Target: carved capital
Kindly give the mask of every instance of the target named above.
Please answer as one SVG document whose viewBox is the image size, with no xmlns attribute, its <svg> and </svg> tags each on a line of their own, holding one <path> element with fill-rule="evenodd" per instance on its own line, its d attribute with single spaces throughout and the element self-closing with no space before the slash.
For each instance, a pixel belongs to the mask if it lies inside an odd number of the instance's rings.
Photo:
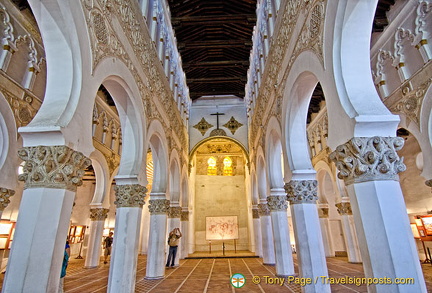
<svg viewBox="0 0 432 293">
<path fill-rule="evenodd" d="M 177 207 L 170 207 L 168 211 L 168 217 L 171 218 L 179 218 L 181 217 L 182 209 L 180 206 L 175 206 Z"/>
<path fill-rule="evenodd" d="M 257 209 L 253 208 L 255 209 L 252 209 L 252 213 L 253 219 L 259 219 L 259 209 L 255 208 Z"/>
<path fill-rule="evenodd" d="M 297 204 L 310 203 L 315 204 L 318 199 L 317 194 L 317 180 L 291 180 L 290 182 L 285 184 L 285 190 L 287 194 L 287 200 L 292 204 Z"/>
<path fill-rule="evenodd" d="M 106 219 L 108 215 L 109 209 L 103 208 L 91 208 L 90 211 L 90 217 L 91 221 L 102 221 Z"/>
<path fill-rule="evenodd" d="M 269 216 L 270 214 L 270 209 L 267 203 L 263 204 L 258 204 L 259 217 L 260 216 Z"/>
<path fill-rule="evenodd" d="M 398 180 L 397 173 L 405 171 L 406 167 L 403 162 L 403 158 L 399 158 L 397 151 L 403 148 L 404 143 L 404 139 L 399 137 L 354 137 L 346 143 L 337 147 L 335 151 L 330 154 L 329 158 L 334 161 L 339 171 L 338 178 L 344 180 L 346 185 L 350 184 L 378 180 Z"/>
<path fill-rule="evenodd" d="M 268 196 L 267 199 L 268 204 L 270 211 L 286 211 L 288 207 L 287 201 L 287 197 L 285 196 Z"/>
<path fill-rule="evenodd" d="M 189 211 L 181 211 L 181 221 L 189 221 Z"/>
<path fill-rule="evenodd" d="M 141 185 L 137 184 L 127 184 L 125 185 L 117 185 L 114 187 L 116 198 L 114 204 L 116 204 L 117 208 L 126 207 L 141 207 L 145 204 L 144 199 L 146 195 L 147 188 Z"/>
<path fill-rule="evenodd" d="M 349 202 L 341 202 L 334 205 L 337 207 L 337 210 L 340 215 L 352 215 L 352 213 L 351 206 Z"/>
<path fill-rule="evenodd" d="M 9 198 L 15 194 L 15 191 L 10 189 L 4 188 L 0 188 L 0 211 L 2 211 L 7 207 L 10 202 L 10 200 Z"/>
<path fill-rule="evenodd" d="M 149 201 L 149 208 L 150 214 L 165 214 L 169 211 L 170 207 L 170 201 L 165 199 L 152 199 L 150 200 Z"/>
<path fill-rule="evenodd" d="M 78 152 L 66 146 L 36 146 L 34 147 L 25 147 L 18 150 L 18 155 L 25 163 L 22 174 L 19 175 L 18 180 L 25 182 L 25 188 L 35 188 L 42 187 L 49 188 L 66 189 L 72 191 L 76 191 L 77 186 L 82 185 L 82 178 L 84 174 L 84 170 L 91 164 L 91 160 L 86 157 L 80 152 Z"/>
</svg>

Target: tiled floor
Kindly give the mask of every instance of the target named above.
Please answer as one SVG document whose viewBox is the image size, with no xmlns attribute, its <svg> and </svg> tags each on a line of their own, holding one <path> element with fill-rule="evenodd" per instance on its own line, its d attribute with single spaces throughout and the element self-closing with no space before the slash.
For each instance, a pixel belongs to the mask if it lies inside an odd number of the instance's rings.
<svg viewBox="0 0 432 293">
<path fill-rule="evenodd" d="M 259 292 L 302 292 L 299 284 L 289 284 L 285 278 L 282 286 L 278 284 L 270 284 L 270 281 L 275 281 L 275 266 L 262 265 L 262 258 L 218 258 L 192 259 L 180 260 L 180 267 L 167 269 L 165 278 L 160 280 L 144 280 L 145 272 L 146 256 L 139 256 L 138 261 L 136 292 L 161 292 L 165 293 L 172 292 L 185 292 L 189 293 L 202 292 L 225 292 L 230 293 L 243 291 L 248 293 Z M 100 267 L 93 269 L 83 269 L 84 260 L 71 258 L 65 279 L 65 292 L 69 293 L 106 292 L 109 268 L 109 263 L 104 265 L 102 261 Z M 364 277 L 362 264 L 349 264 L 345 257 L 326 258 L 330 277 L 337 279 L 352 277 Z M 356 286 L 355 284 L 347 285 L 337 284 L 339 285 L 331 285 L 332 292 L 367 292 L 367 285 Z M 239 289 L 234 288 L 230 283 L 230 277 L 236 273 L 242 273 L 246 280 L 245 285 Z M 432 292 L 432 264 L 422 264 L 429 293 Z M 261 278 L 259 284 L 253 284 L 253 276 Z M 295 271 L 298 272 L 296 256 L 294 254 L 295 266 Z M 1 283 L 4 274 L 0 278 Z"/>
<path fill-rule="evenodd" d="M 301 285 L 290 283 L 289 285 L 285 278 L 283 285 L 269 284 L 275 277 L 275 266 L 262 265 L 262 258 L 217 258 L 193 259 L 181 260 L 179 268 L 167 269 L 165 278 L 161 280 L 144 280 L 146 257 L 139 255 L 137 275 L 136 292 L 186 292 L 190 293 L 199 292 L 233 292 L 237 291 L 260 292 L 301 292 Z M 101 264 L 100 268 L 89 270 L 83 269 L 83 260 L 72 259 L 65 281 L 65 292 L 69 293 L 88 292 L 106 292 L 106 288 L 109 266 Z M 349 264 L 346 258 L 339 257 L 326 259 L 330 277 L 336 278 L 351 277 L 364 277 L 363 269 L 361 264 Z M 332 292 L 367 292 L 366 285 L 357 286 L 353 284 L 349 285 L 340 285 L 331 285 Z M 236 273 L 242 273 L 246 280 L 245 285 L 240 289 L 235 289 L 230 283 L 230 277 Z M 428 287 L 432 293 L 432 264 L 423 265 Z M 253 284 L 252 276 L 258 276 L 261 280 L 260 284 Z M 298 272 L 296 255 L 294 255 L 295 265 L 295 271 Z"/>
</svg>

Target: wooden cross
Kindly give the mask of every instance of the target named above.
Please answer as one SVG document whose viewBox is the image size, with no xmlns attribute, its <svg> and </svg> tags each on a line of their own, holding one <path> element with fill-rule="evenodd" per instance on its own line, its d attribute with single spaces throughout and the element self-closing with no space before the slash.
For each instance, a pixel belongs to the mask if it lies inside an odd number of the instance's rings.
<svg viewBox="0 0 432 293">
<path fill-rule="evenodd" d="M 216 115 L 217 117 L 217 129 L 219 129 L 219 117 L 220 115 L 224 115 L 226 114 L 222 113 L 217 112 L 210 115 Z"/>
</svg>

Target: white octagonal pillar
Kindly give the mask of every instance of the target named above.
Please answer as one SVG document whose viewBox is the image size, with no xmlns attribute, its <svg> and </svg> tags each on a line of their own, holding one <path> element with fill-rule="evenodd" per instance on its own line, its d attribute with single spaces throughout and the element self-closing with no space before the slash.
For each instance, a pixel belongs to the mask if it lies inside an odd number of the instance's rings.
<svg viewBox="0 0 432 293">
<path fill-rule="evenodd" d="M 354 220 L 349 199 L 345 198 L 342 198 L 342 202 L 335 204 L 341 217 L 342 227 L 344 235 L 344 239 L 347 250 L 348 258 L 349 263 L 362 263 L 360 249 L 358 241 L 357 235 L 354 224 Z"/>
<path fill-rule="evenodd" d="M 275 265 L 275 257 L 274 240 L 273 235 L 272 224 L 270 216 L 270 210 L 266 200 L 260 200 L 260 204 L 258 204 L 260 220 L 261 222 L 262 244 L 262 256 L 264 264 Z"/>
<path fill-rule="evenodd" d="M 22 196 L 13 243 L 10 253 L 2 292 L 57 292 L 58 290 L 68 228 L 77 186 L 81 185 L 85 169 L 92 162 L 82 154 L 66 146 L 60 146 L 44 146 L 26 147 L 19 150 L 18 154 L 21 159 L 25 161 L 24 172 L 18 179 L 25 182 L 25 188 Z"/>
<path fill-rule="evenodd" d="M 297 254 L 299 267 L 300 277 L 313 280 L 312 284 L 302 287 L 302 292 L 313 293 L 318 293 L 331 292 L 329 283 L 323 282 L 323 278 L 328 277 L 325 255 L 316 202 L 318 198 L 317 195 L 317 180 L 292 180 L 284 186 L 290 203 L 296 242 Z"/>
<path fill-rule="evenodd" d="M 90 208 L 90 216 L 91 222 L 89 230 L 90 231 L 89 236 L 88 246 L 87 255 L 86 253 L 84 268 L 93 268 L 98 267 L 100 262 L 101 247 L 104 225 L 105 220 L 110 209 L 100 208 Z"/>
<path fill-rule="evenodd" d="M 273 188 L 270 192 L 271 195 L 267 197 L 268 207 L 269 205 L 274 240 L 274 244 L 276 268 L 276 276 L 285 276 L 294 275 L 294 267 L 292 255 L 291 243 L 289 233 L 289 228 L 287 214 L 287 198 L 283 188 Z"/>
<path fill-rule="evenodd" d="M 361 252 L 365 274 L 366 278 L 384 278 L 391 281 L 391 284 L 373 284 L 368 287 L 368 292 L 427 292 L 415 242 L 413 237 L 399 180 L 398 173 L 405 170 L 405 166 L 398 156 L 396 152 L 402 148 L 404 143 L 403 138 L 395 137 L 377 137 L 354 137 L 344 144 L 337 147 L 335 152 L 330 154 L 330 159 L 334 161 L 339 171 L 338 178 L 344 179 L 349 195 Z M 414 284 L 395 284 L 401 278 L 410 278 L 414 279 Z"/>
<path fill-rule="evenodd" d="M 114 241 L 113 241 L 107 292 L 113 293 L 126 292 L 135 292 L 136 271 L 137 265 L 141 218 L 145 195 L 146 191 L 146 187 L 138 184 L 131 184 L 126 181 L 130 181 L 125 178 L 116 178 L 116 185 L 115 187 L 116 199 L 115 203 L 117 207 L 116 212 L 116 217 L 114 235 Z M 129 183 L 129 184 L 118 185 L 121 183 Z M 132 182 L 136 180 L 129 180 Z"/>
<path fill-rule="evenodd" d="M 163 193 L 157 194 L 151 193 L 149 204 L 150 218 L 150 224 L 149 241 L 147 257 L 146 274 L 146 279 L 160 279 L 164 277 L 166 260 L 167 230 L 167 216 L 170 206 L 170 201 L 165 199 L 165 194 Z"/>
</svg>

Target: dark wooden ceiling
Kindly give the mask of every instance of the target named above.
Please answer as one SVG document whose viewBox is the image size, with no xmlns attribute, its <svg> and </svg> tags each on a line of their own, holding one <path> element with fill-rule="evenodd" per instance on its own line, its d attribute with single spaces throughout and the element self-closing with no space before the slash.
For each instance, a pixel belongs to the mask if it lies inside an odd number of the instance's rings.
<svg viewBox="0 0 432 293">
<path fill-rule="evenodd" d="M 191 99 L 194 100 L 202 96 L 233 95 L 243 98 L 245 85 L 247 78 L 247 70 L 249 66 L 249 56 L 252 45 L 251 38 L 256 19 L 255 11 L 256 7 L 256 0 L 239 0 L 235 1 L 217 0 L 188 0 L 184 1 L 174 0 L 168 0 L 171 12 L 172 24 L 178 43 L 178 47 L 183 63 L 183 67 L 185 71 Z M 386 13 L 395 0 L 379 0 L 377 7 L 373 28 L 373 32 L 381 32 L 388 23 Z M 312 108 L 316 109 L 320 102 L 324 97 L 320 87 L 313 96 L 311 103 Z"/>
<path fill-rule="evenodd" d="M 178 49 L 182 58 L 183 70 L 185 71 L 191 99 L 194 100 L 202 96 L 233 95 L 243 98 L 249 63 L 249 57 L 252 46 L 252 33 L 256 20 L 256 0 L 188 0 L 184 1 L 174 0 L 168 0 L 172 17 L 171 21 L 174 29 L 178 44 Z"/>
</svg>

